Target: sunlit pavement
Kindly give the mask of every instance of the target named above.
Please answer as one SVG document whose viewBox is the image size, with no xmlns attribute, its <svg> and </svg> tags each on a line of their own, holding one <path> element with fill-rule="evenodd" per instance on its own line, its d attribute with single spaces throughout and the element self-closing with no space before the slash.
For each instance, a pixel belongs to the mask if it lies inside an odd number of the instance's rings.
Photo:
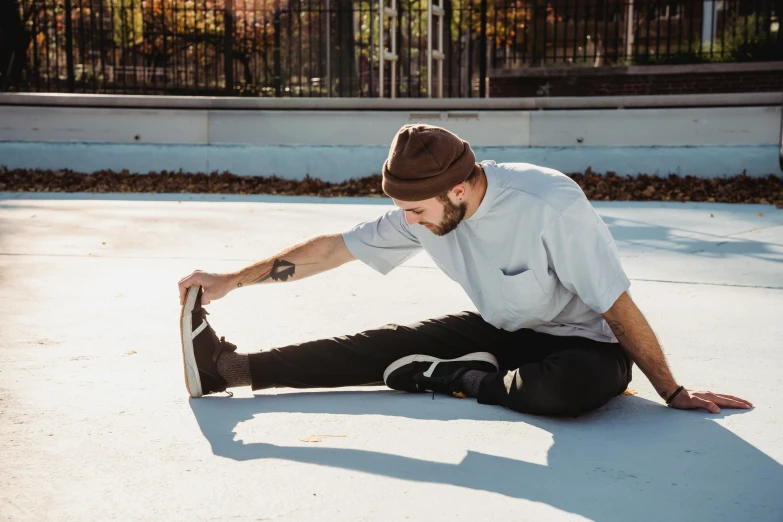
<svg viewBox="0 0 783 522">
<path fill-rule="evenodd" d="M 751 411 L 725 410 L 720 415 L 666 409 L 638 367 L 631 386 L 639 395 L 620 396 L 596 412 L 576 419 L 541 418 L 444 396 L 410 395 L 379 387 L 330 390 L 237 390 L 234 397 L 188 398 L 184 384 L 179 337 L 177 280 L 194 270 L 231 271 L 271 255 L 289 245 L 317 234 L 343 231 L 390 208 L 388 200 L 168 195 L 61 195 L 0 193 L 0 520 L 421 520 L 782 521 L 783 513 L 783 211 L 759 205 L 595 203 L 617 241 L 635 298 L 658 334 L 676 378 L 685 386 L 742 396 L 757 405 Z M 387 323 L 405 323 L 473 307 L 466 296 L 422 254 L 385 277 L 358 262 L 303 281 L 240 289 L 208 307 L 214 329 L 246 352 L 327 336 L 350 333 Z"/>
</svg>

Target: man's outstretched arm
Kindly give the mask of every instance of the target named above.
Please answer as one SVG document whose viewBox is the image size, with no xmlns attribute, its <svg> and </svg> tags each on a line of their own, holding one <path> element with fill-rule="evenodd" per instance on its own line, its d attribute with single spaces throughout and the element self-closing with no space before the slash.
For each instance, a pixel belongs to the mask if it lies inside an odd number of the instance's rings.
<svg viewBox="0 0 783 522">
<path fill-rule="evenodd" d="M 197 270 L 179 281 L 180 303 L 184 302 L 188 287 L 199 286 L 203 287 L 202 304 L 206 305 L 211 301 L 221 298 L 234 289 L 256 284 L 299 280 L 335 268 L 355 259 L 346 246 L 341 233 L 318 236 L 285 249 L 276 255 L 235 272 L 224 274 L 215 274 Z"/>
<path fill-rule="evenodd" d="M 660 396 L 666 401 L 679 387 L 669 368 L 659 343 L 653 331 L 643 315 L 628 294 L 624 292 L 603 316 L 608 323 L 621 345 L 648 378 Z M 753 405 L 749 402 L 730 395 L 718 394 L 707 391 L 691 391 L 684 388 L 672 401 L 669 406 L 680 409 L 690 409 L 703 408 L 713 413 L 720 413 L 720 407 L 747 409 Z"/>
</svg>

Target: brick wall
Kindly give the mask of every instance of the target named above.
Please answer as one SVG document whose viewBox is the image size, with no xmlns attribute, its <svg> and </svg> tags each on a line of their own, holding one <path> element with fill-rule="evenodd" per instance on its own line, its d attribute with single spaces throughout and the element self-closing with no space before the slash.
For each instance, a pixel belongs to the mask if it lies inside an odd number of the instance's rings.
<svg viewBox="0 0 783 522">
<path fill-rule="evenodd" d="M 590 68 L 566 68 L 503 70 L 490 72 L 490 97 L 530 97 L 655 95 L 751 92 L 780 92 L 783 88 L 783 63 L 775 62 L 766 63 L 669 66 L 650 66 Z"/>
</svg>

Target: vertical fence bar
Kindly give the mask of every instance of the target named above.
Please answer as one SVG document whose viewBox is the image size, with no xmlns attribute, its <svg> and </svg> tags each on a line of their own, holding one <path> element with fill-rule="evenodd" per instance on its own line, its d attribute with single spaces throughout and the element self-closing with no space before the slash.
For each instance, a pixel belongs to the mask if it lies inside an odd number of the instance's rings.
<svg viewBox="0 0 783 522">
<path fill-rule="evenodd" d="M 106 51 L 106 47 L 104 44 L 105 20 L 104 2 L 99 2 L 99 22 L 100 32 L 96 39 L 100 50 L 100 59 L 102 79 L 102 88 L 104 92 L 108 90 L 108 77 L 106 65 L 108 58 Z"/>
<path fill-rule="evenodd" d="M 91 5 L 89 13 L 90 19 L 89 42 L 89 51 L 91 60 L 92 86 L 92 92 L 96 93 L 98 89 L 97 80 L 98 79 L 96 69 L 96 49 L 94 48 L 96 31 L 95 26 L 95 12 Z M 100 39 L 97 44 L 101 44 Z"/>
<path fill-rule="evenodd" d="M 667 16 L 666 24 L 667 40 L 666 47 L 666 51 L 667 57 L 671 57 L 671 33 L 672 29 L 671 18 L 671 6 L 667 3 L 666 10 L 666 18 Z"/>
<path fill-rule="evenodd" d="M 598 62 L 598 45 L 601 41 L 601 33 L 598 32 L 598 7 L 597 5 L 593 14 L 593 34 L 592 38 L 593 46 L 593 68 Z M 604 27 L 606 27 L 606 4 L 604 4 L 604 8 L 600 10 L 604 18 Z M 587 45 L 585 42 L 585 55 L 587 52 Z M 587 32 L 586 28 L 584 32 Z"/>
<path fill-rule="evenodd" d="M 439 52 L 438 61 L 438 97 L 443 98 L 443 85 L 444 87 L 443 74 L 444 71 L 443 62 L 445 58 L 444 49 L 444 27 L 445 13 L 443 0 L 440 0 L 439 5 L 440 12 L 438 20 L 438 54 Z"/>
<path fill-rule="evenodd" d="M 53 46 L 54 56 L 54 71 L 53 69 L 55 83 L 57 92 L 60 92 L 62 86 L 60 80 L 61 72 L 60 61 L 61 47 L 60 40 L 59 21 L 56 7 L 53 7 L 51 15 L 53 34 L 52 43 L 47 43 L 47 47 Z M 50 68 L 50 75 L 52 74 L 52 70 Z"/>
<path fill-rule="evenodd" d="M 579 8 L 579 4 L 578 0 L 574 1 L 574 13 L 572 19 L 573 31 L 572 54 L 572 63 L 576 63 L 578 54 L 577 48 L 577 44 L 579 31 L 579 24 L 580 20 L 584 20 L 586 24 L 586 13 L 584 17 L 580 17 Z M 566 25 L 566 34 L 567 32 L 567 23 Z M 566 47 L 567 45 L 567 39 L 566 41 Z"/>
<path fill-rule="evenodd" d="M 281 10 L 279 6 L 279 0 L 276 0 L 273 23 L 274 29 L 274 81 L 275 97 L 282 97 L 281 66 L 281 40 L 280 36 L 281 20 Z"/>
<path fill-rule="evenodd" d="M 292 42 L 294 41 L 292 24 L 293 12 L 291 2 L 288 2 L 286 7 L 287 21 L 287 39 L 286 43 L 287 51 L 287 61 L 285 70 L 286 80 L 285 92 L 291 93 L 291 89 L 293 85 L 291 78 L 293 60 L 292 55 Z"/>
<path fill-rule="evenodd" d="M 308 68 L 307 66 L 308 74 L 307 76 L 308 80 L 308 96 L 313 97 L 313 80 L 314 74 L 312 66 L 313 64 L 313 53 L 314 43 L 313 37 L 315 33 L 314 29 L 312 1 L 310 2 L 308 11 L 307 12 L 308 27 L 309 31 L 308 36 Z"/>
<path fill-rule="evenodd" d="M 81 92 L 85 92 L 87 82 L 83 80 L 86 78 L 85 70 L 87 63 L 86 55 L 85 38 L 84 8 L 83 0 L 79 0 L 79 47 L 81 66 L 82 64 L 81 71 L 82 84 Z"/>
<path fill-rule="evenodd" d="M 160 10 L 161 35 L 162 55 L 162 59 L 164 66 L 163 76 L 162 81 L 164 89 L 168 87 L 170 76 L 170 72 L 168 52 L 168 39 L 166 17 L 166 5 L 163 0 L 159 0 Z"/>
<path fill-rule="evenodd" d="M 479 50 L 479 98 L 486 98 L 487 57 L 487 53 L 487 0 L 481 0 L 480 5 L 480 27 Z"/>
<path fill-rule="evenodd" d="M 384 25 L 385 18 L 384 14 L 385 2 L 384 0 L 379 0 L 379 77 L 379 97 L 384 98 L 384 56 L 383 54 L 385 50 L 384 33 Z"/>
<path fill-rule="evenodd" d="M 625 35 L 626 42 L 625 57 L 626 63 L 634 57 L 634 7 L 633 0 L 627 0 L 628 2 L 626 6 L 626 37 Z M 647 44 L 648 56 L 649 54 L 649 17 L 648 17 L 647 30 Z"/>
<path fill-rule="evenodd" d="M 400 12 L 405 14 L 408 24 L 408 48 L 407 46 L 408 59 L 407 66 L 408 64 L 407 75 L 407 89 L 406 94 L 410 97 L 413 90 L 412 80 L 413 54 L 414 43 L 412 38 L 414 25 L 413 24 L 414 11 L 412 2 L 408 2 L 408 8 L 407 13 L 403 7 L 400 8 Z M 399 68 L 400 72 L 404 72 L 402 68 Z"/>
<path fill-rule="evenodd" d="M 227 95 L 232 95 L 234 87 L 233 68 L 233 8 L 234 10 L 233 0 L 225 0 L 224 13 L 224 60 L 225 90 Z"/>
<path fill-rule="evenodd" d="M 250 55 L 252 47 L 250 45 L 249 19 L 251 18 L 248 12 L 248 0 L 242 0 L 242 9 L 241 7 L 243 29 L 242 36 L 242 40 L 240 44 L 241 48 L 245 49 L 242 73 L 237 81 L 241 89 L 242 87 L 246 91 L 253 88 L 252 81 L 248 78 L 246 72 L 250 67 L 251 56 Z M 236 7 L 234 11 L 239 11 Z"/>
<path fill-rule="evenodd" d="M 557 2 L 552 3 L 553 17 L 553 45 L 552 62 L 555 63 L 557 62 L 557 56 L 558 38 L 557 40 L 558 32 L 558 27 Z M 545 52 L 545 59 L 546 57 L 546 50 Z"/>
<path fill-rule="evenodd" d="M 660 57 L 661 53 L 660 48 L 660 40 L 661 42 L 660 34 L 661 22 L 660 2 L 656 0 L 656 37 L 655 42 L 656 57 Z M 648 39 L 649 41 L 649 34 Z"/>
<path fill-rule="evenodd" d="M 31 59 L 33 65 L 35 81 L 36 91 L 40 91 L 40 73 L 41 63 L 37 41 L 37 37 L 32 38 L 33 52 Z M 39 32 L 38 27 L 38 18 L 37 13 L 34 13 L 31 18 L 32 28 L 32 34 L 37 36 Z"/>
<path fill-rule="evenodd" d="M 297 76 L 298 80 L 297 82 L 299 91 L 298 96 L 303 97 L 302 78 L 304 70 L 302 59 L 303 43 L 303 5 L 301 0 L 297 4 L 297 23 L 299 40 L 298 51 Z"/>
<path fill-rule="evenodd" d="M 677 22 L 677 52 L 680 53 L 682 52 L 682 39 L 683 25 L 683 21 L 685 17 L 685 6 L 683 5 L 677 4 L 678 21 Z"/>
<path fill-rule="evenodd" d="M 319 37 L 317 41 L 318 43 L 318 68 L 320 81 L 320 85 L 322 89 L 319 96 L 323 97 L 323 88 L 325 85 L 328 92 L 329 86 L 326 81 L 327 75 L 325 71 L 325 60 L 323 59 L 324 53 L 324 40 L 323 35 L 325 23 L 324 16 L 324 8 L 322 2 L 318 2 L 318 19 Z M 328 17 L 328 12 L 326 16 Z"/>
<path fill-rule="evenodd" d="M 433 23 L 433 0 L 428 0 L 427 3 L 427 74 L 427 97 L 432 98 L 432 71 L 433 59 L 432 55 L 433 49 L 432 35 Z"/>
<path fill-rule="evenodd" d="M 46 54 L 46 79 L 50 89 L 56 89 L 58 93 L 60 90 L 60 53 L 56 50 L 61 46 L 57 43 L 60 38 L 59 32 L 57 30 L 57 13 L 54 7 L 50 9 L 47 8 L 44 12 L 46 13 L 44 25 L 46 28 L 46 38 L 44 41 L 44 47 Z M 54 60 L 54 66 L 51 65 Z"/>
<path fill-rule="evenodd" d="M 466 85 L 465 89 L 467 93 L 468 97 L 473 97 L 472 80 L 472 75 L 474 71 L 474 64 L 472 54 L 472 45 L 473 41 L 472 34 L 472 26 L 474 19 L 474 4 L 470 2 L 468 9 L 467 17 L 468 25 L 465 36 L 466 42 L 466 50 L 465 50 L 467 74 L 465 76 Z"/>
<path fill-rule="evenodd" d="M 609 55 L 609 14 L 610 4 L 607 0 L 604 11 L 604 38 L 601 44 L 601 49 L 603 52 L 601 55 L 601 64 L 608 65 Z M 596 45 L 596 60 L 599 52 L 597 43 Z M 617 10 L 619 13 L 619 6 Z M 615 26 L 617 25 L 615 22 Z"/>
<path fill-rule="evenodd" d="M 398 14 L 403 8 L 398 9 L 398 5 L 396 0 L 392 0 L 392 11 L 395 15 L 392 17 L 390 33 L 392 59 L 390 65 L 391 72 L 390 77 L 390 97 L 395 100 L 399 92 L 398 79 L 399 64 L 398 41 L 398 32 L 401 32 L 401 25 L 398 21 Z M 410 59 L 410 44 L 409 46 L 409 61 Z M 410 79 L 410 62 L 409 64 L 409 77 Z"/>
<path fill-rule="evenodd" d="M 494 19 L 489 27 L 491 29 L 488 41 L 492 43 L 489 47 L 489 56 L 487 59 L 487 67 L 497 67 L 498 45 L 498 12 L 499 10 L 496 2 L 492 11 L 492 16 Z"/>
<path fill-rule="evenodd" d="M 199 16 L 199 10 L 198 1 L 193 1 L 193 11 L 192 9 L 194 23 L 196 26 L 194 33 L 193 54 L 195 65 L 193 69 L 194 73 L 194 86 L 197 90 L 200 86 L 199 75 L 200 70 L 199 53 L 199 33 L 197 28 Z M 203 58 L 206 63 L 208 56 L 208 52 L 205 44 L 203 51 Z M 204 73 L 204 85 L 207 89 L 209 86 L 206 76 L 206 67 Z"/>
<path fill-rule="evenodd" d="M 129 0 L 130 4 L 130 11 L 129 15 L 130 20 L 129 24 L 130 28 L 130 32 L 129 45 L 131 49 L 132 61 L 131 68 L 134 88 L 131 92 L 138 89 L 138 71 L 137 48 L 137 39 L 136 14 L 136 9 L 134 0 Z"/>
<path fill-rule="evenodd" d="M 507 68 L 512 67 L 515 59 L 516 47 L 516 26 L 517 6 L 517 2 L 509 2 L 504 5 L 504 32 L 501 44 L 503 48 L 502 62 L 502 67 Z"/>
<path fill-rule="evenodd" d="M 620 48 L 618 44 L 620 37 L 620 18 L 619 14 L 620 4 L 618 4 L 617 16 L 615 25 L 614 46 L 614 59 L 615 65 L 619 58 Z"/>
<path fill-rule="evenodd" d="M 374 0 L 369 0 L 369 44 L 368 51 L 369 73 L 368 93 L 368 97 L 372 98 L 374 95 L 374 89 L 373 80 L 374 76 L 373 72 L 374 68 L 373 66 L 374 56 L 374 26 L 375 22 L 374 17 Z"/>
<path fill-rule="evenodd" d="M 67 81 L 67 88 L 69 92 L 73 93 L 75 80 L 74 69 L 73 42 L 72 19 L 72 4 L 71 0 L 65 0 L 64 6 L 65 12 L 65 34 Z"/>
<path fill-rule="evenodd" d="M 264 74 L 263 79 L 263 84 L 267 90 L 269 87 L 269 54 L 268 41 L 267 22 L 269 14 L 270 14 L 267 8 L 267 3 L 265 0 L 263 3 L 262 27 L 263 65 L 262 69 Z"/>
</svg>

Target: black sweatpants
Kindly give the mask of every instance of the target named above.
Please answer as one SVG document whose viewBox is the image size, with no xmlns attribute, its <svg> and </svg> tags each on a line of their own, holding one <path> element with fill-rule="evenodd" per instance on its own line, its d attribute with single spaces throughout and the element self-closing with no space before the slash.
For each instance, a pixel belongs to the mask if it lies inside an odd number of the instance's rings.
<svg viewBox="0 0 783 522">
<path fill-rule="evenodd" d="M 597 408 L 625 390 L 631 379 L 631 361 L 619 344 L 601 342 L 579 337 L 554 336 L 527 329 L 510 332 L 496 328 L 485 321 L 476 312 L 461 312 L 404 326 L 392 324 L 355 334 L 302 343 L 250 354 L 251 373 L 254 390 L 276 387 L 310 388 L 373 385 L 383 384 L 382 377 L 387 366 L 399 358 L 414 354 L 424 354 L 443 359 L 449 359 L 480 351 L 490 352 L 498 359 L 500 371 L 489 374 L 482 380 L 477 398 L 479 403 L 502 405 L 517 411 L 543 415 L 578 415 Z"/>
</svg>

